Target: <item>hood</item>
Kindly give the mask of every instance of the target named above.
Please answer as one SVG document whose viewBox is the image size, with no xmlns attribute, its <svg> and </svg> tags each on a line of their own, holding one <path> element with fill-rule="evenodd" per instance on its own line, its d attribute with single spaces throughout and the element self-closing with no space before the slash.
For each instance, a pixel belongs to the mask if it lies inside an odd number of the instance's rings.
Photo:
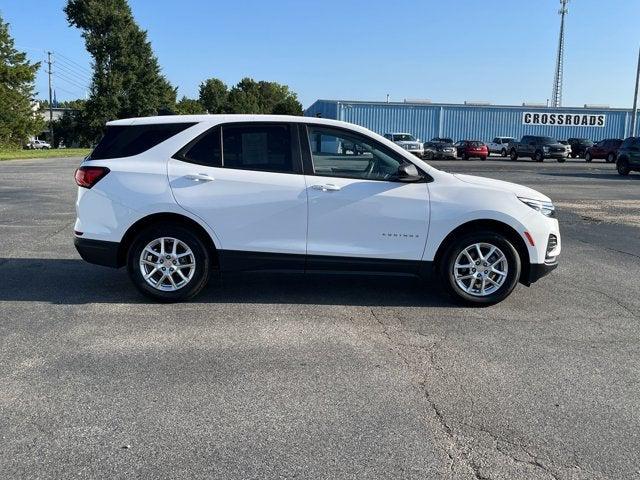
<svg viewBox="0 0 640 480">
<path fill-rule="evenodd" d="M 525 186 L 509 182 L 482 177 L 463 174 L 453 174 L 457 179 L 467 183 L 509 192 L 514 193 L 516 196 L 536 200 L 551 202 L 550 198 L 535 190 Z"/>
</svg>

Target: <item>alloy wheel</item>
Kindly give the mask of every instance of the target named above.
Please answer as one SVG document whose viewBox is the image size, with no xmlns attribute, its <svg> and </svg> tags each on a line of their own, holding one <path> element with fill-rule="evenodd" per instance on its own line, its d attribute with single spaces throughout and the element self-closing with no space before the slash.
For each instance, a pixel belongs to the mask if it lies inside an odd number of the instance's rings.
<svg viewBox="0 0 640 480">
<path fill-rule="evenodd" d="M 187 285 L 194 276 L 196 265 L 195 255 L 186 243 L 173 237 L 160 237 L 149 242 L 141 252 L 139 263 L 140 271 L 145 281 L 155 289 L 163 291 L 176 291 Z"/>
<path fill-rule="evenodd" d="M 490 295 L 497 291 L 505 282 L 508 272 L 508 261 L 504 253 L 497 246 L 483 242 L 470 245 L 462 250 L 456 258 L 453 267 L 453 274 L 457 286 L 465 292 L 473 296 L 482 297 Z"/>
</svg>

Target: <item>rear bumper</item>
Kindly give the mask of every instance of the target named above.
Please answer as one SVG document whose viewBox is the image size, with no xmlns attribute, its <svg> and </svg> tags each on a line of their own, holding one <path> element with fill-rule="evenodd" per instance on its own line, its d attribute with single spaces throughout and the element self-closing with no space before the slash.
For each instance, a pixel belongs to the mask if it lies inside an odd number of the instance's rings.
<svg viewBox="0 0 640 480">
<path fill-rule="evenodd" d="M 121 266 L 119 260 L 119 243 L 107 241 L 87 239 L 75 237 L 74 244 L 81 257 L 87 262 L 108 267 L 117 268 Z"/>
<path fill-rule="evenodd" d="M 525 284 L 528 286 L 545 276 L 552 272 L 558 265 L 557 261 L 553 263 L 534 264 L 530 264 L 529 275 L 527 279 L 523 279 Z"/>
</svg>

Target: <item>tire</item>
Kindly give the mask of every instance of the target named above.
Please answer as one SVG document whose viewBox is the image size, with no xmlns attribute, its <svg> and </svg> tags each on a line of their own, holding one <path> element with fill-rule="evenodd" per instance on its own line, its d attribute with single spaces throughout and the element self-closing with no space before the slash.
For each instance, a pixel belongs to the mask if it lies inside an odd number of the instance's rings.
<svg viewBox="0 0 640 480">
<path fill-rule="evenodd" d="M 433 152 L 429 152 L 425 153 L 425 158 L 429 160 L 433 160 L 434 159 L 434 155 Z"/>
<path fill-rule="evenodd" d="M 516 150 L 514 149 L 513 148 L 510 152 L 510 158 L 512 161 L 516 161 L 518 159 L 518 155 Z"/>
<path fill-rule="evenodd" d="M 538 151 L 536 151 L 533 158 L 537 162 L 543 162 L 544 160 L 544 156 L 542 152 Z"/>
<path fill-rule="evenodd" d="M 560 163 L 564 163 L 566 160 L 566 158 L 557 158 L 557 162 Z"/>
<path fill-rule="evenodd" d="M 470 157 L 465 153 L 463 154 L 462 155 L 462 159 L 466 161 L 468 161 Z"/>
<path fill-rule="evenodd" d="M 447 249 L 438 266 L 439 275 L 448 293 L 461 302 L 473 305 L 492 305 L 505 299 L 513 290 L 518 283 L 521 271 L 521 260 L 513 244 L 502 234 L 486 230 L 482 230 L 475 232 L 467 233 L 454 240 Z M 504 258 L 504 262 L 498 263 L 496 269 L 507 273 L 502 275 L 492 272 L 488 265 L 495 262 L 500 257 Z M 469 261 L 470 268 L 455 267 L 456 263 L 465 265 L 470 258 L 464 255 L 463 251 L 470 251 L 471 259 L 481 263 L 475 264 Z M 478 256 L 475 244 L 481 245 L 480 250 L 483 255 L 488 255 L 492 247 L 496 247 L 495 251 L 483 261 Z M 483 279 L 484 272 L 488 272 L 486 277 L 500 284 L 496 286 Z M 482 293 L 482 281 L 484 281 L 486 292 Z M 478 271 L 477 267 L 483 267 L 487 265 L 486 270 Z M 460 278 L 468 275 L 472 278 Z"/>
<path fill-rule="evenodd" d="M 620 175 L 625 176 L 629 175 L 630 171 L 629 165 L 627 160 L 623 158 L 624 159 L 618 159 L 616 163 L 617 170 Z"/>
<path fill-rule="evenodd" d="M 505 148 L 502 148 L 501 152 L 501 156 L 504 157 L 508 156 L 507 155 L 507 152 Z"/>
<path fill-rule="evenodd" d="M 606 159 L 606 163 L 614 163 L 616 159 L 614 153 L 609 153 Z"/>
<path fill-rule="evenodd" d="M 184 226 L 170 223 L 162 223 L 147 228 L 137 234 L 130 246 L 127 257 L 127 269 L 132 282 L 145 295 L 161 302 L 178 302 L 194 297 L 205 287 L 209 279 L 211 270 L 211 255 L 203 239 Z M 164 259 L 158 254 L 148 253 L 143 260 L 142 254 L 146 247 L 161 239 L 164 239 L 165 251 L 171 255 L 174 259 Z M 188 279 L 184 285 L 179 284 L 184 281 L 178 275 L 177 270 L 170 275 L 172 283 L 159 268 L 176 268 L 171 265 L 185 264 L 181 269 L 182 275 Z M 155 269 L 156 273 L 150 276 L 151 280 L 157 281 L 162 276 L 160 280 L 161 288 L 153 287 L 144 277 L 143 267 L 149 271 Z M 176 258 L 171 252 L 174 238 L 178 243 L 177 253 L 180 258 Z M 160 251 L 159 244 L 155 244 L 151 249 Z M 186 262 L 194 263 L 196 267 L 190 268 Z M 188 248 L 191 254 L 187 254 L 184 245 Z M 160 265 L 161 260 L 163 267 L 156 267 L 152 264 Z M 141 264 L 146 260 L 149 264 L 145 266 Z M 174 289 L 175 284 L 179 287 Z"/>
<path fill-rule="evenodd" d="M 488 157 L 480 157 L 481 162 L 482 161 L 486 161 Z"/>
<path fill-rule="evenodd" d="M 587 152 L 585 156 L 585 161 L 587 162 L 591 162 L 593 158 L 591 153 L 589 152 Z"/>
</svg>

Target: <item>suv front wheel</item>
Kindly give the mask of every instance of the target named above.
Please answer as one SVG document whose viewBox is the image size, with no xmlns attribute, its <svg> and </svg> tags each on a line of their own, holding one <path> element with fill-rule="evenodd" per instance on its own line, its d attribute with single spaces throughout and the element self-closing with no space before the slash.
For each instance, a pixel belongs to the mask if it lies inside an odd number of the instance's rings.
<svg viewBox="0 0 640 480">
<path fill-rule="evenodd" d="M 534 155 L 534 160 L 537 162 L 543 162 L 544 160 L 544 156 L 542 152 L 540 151 L 536 151 Z"/>
<path fill-rule="evenodd" d="M 206 285 L 210 275 L 211 267 L 211 257 L 206 245 L 200 237 L 181 225 L 167 224 L 160 224 L 144 229 L 135 237 L 128 252 L 127 265 L 129 275 L 133 283 L 143 294 L 164 302 L 175 302 L 190 298 L 198 294 Z"/>
<path fill-rule="evenodd" d="M 515 248 L 509 240 L 501 234 L 489 231 L 481 231 L 463 235 L 451 244 L 442 258 L 439 270 L 443 283 L 450 294 L 466 303 L 484 305 L 494 304 L 503 300 L 513 291 L 519 280 L 521 269 L 521 260 Z"/>
</svg>

